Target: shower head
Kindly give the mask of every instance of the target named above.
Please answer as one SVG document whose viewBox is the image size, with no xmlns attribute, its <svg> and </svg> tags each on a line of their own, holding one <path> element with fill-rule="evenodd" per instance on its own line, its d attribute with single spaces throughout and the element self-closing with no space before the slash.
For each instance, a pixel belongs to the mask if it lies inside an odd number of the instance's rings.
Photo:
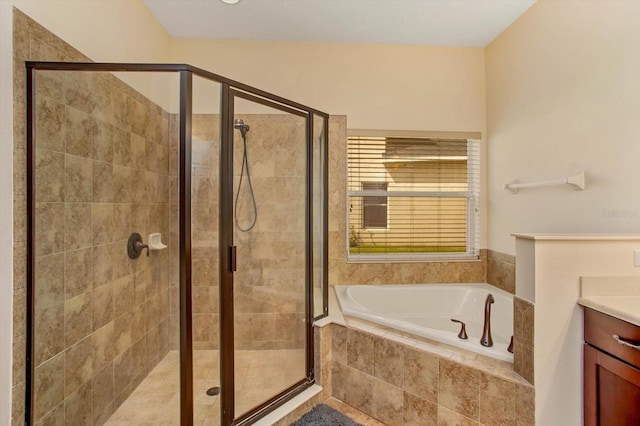
<svg viewBox="0 0 640 426">
<path fill-rule="evenodd" d="M 246 132 L 248 132 L 250 128 L 249 125 L 244 124 L 243 120 L 241 119 L 236 118 L 234 121 L 234 128 L 240 130 L 243 138 L 247 137 L 246 136 Z"/>
</svg>

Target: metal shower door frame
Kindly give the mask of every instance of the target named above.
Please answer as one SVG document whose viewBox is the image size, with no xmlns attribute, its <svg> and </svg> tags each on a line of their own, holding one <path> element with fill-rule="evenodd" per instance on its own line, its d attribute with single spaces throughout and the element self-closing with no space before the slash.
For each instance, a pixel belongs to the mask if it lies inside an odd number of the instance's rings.
<svg viewBox="0 0 640 426">
<path fill-rule="evenodd" d="M 305 113 L 307 124 L 306 129 L 308 150 L 307 155 L 307 235 L 312 238 L 312 159 L 313 115 L 322 117 L 327 128 L 329 114 L 202 69 L 185 64 L 158 64 L 26 61 L 26 125 L 26 227 L 26 331 L 25 354 L 25 426 L 35 425 L 34 415 L 35 364 L 34 359 L 35 337 L 34 327 L 35 317 L 35 279 L 36 249 L 35 220 L 36 216 L 35 183 L 35 141 L 36 133 L 35 100 L 36 71 L 121 72 L 177 72 L 180 78 L 179 119 L 179 232 L 179 273 L 180 319 L 179 323 L 180 377 L 180 425 L 193 426 L 193 349 L 192 298 L 191 183 L 193 75 L 221 84 L 221 154 L 232 146 L 233 112 L 230 96 L 248 97 L 252 100 L 258 99 L 270 106 L 277 105 L 279 110 L 285 108 Z M 307 378 L 236 421 L 233 417 L 233 392 L 226 404 L 224 386 L 222 393 L 223 407 L 227 407 L 227 415 L 222 409 L 221 420 L 224 426 L 247 424 L 272 410 L 314 382 L 313 350 L 312 249 L 310 237 L 307 241 L 306 301 L 307 325 Z M 224 246 L 230 240 L 226 226 L 220 226 L 220 265 L 230 265 L 232 244 Z M 233 338 L 233 320 L 221 314 L 221 345 Z M 221 158 L 220 172 L 227 174 L 233 171 L 231 152 Z M 219 209 L 220 224 L 231 223 L 232 209 L 223 209 L 221 201 Z M 232 283 L 232 273 L 229 268 L 220 267 L 221 291 L 225 283 Z M 327 242 L 327 220 L 325 199 L 323 239 Z M 229 372 L 221 370 L 221 380 L 233 384 L 233 376 L 224 378 Z M 229 188 L 221 187 L 221 199 L 229 196 Z M 229 348 L 222 348 L 221 353 L 221 369 L 223 359 Z M 325 163 L 326 157 L 327 136 L 325 131 Z M 324 193 L 327 194 L 325 164 L 325 184 Z M 227 328 L 222 328 L 223 320 Z M 326 268 L 326 255 L 323 261 Z"/>
<path fill-rule="evenodd" d="M 221 416 L 223 425 L 245 425 L 273 410 L 283 401 L 291 398 L 314 383 L 313 334 L 313 274 L 313 258 L 312 254 L 313 240 L 312 226 L 313 222 L 312 196 L 313 192 L 313 153 L 312 146 L 313 124 L 313 113 L 243 91 L 223 84 L 221 100 L 222 104 L 221 137 L 222 144 L 220 172 L 220 205 L 233 206 L 233 127 L 235 98 L 239 98 L 301 117 L 305 120 L 306 169 L 305 230 L 305 278 L 306 346 L 306 377 L 258 406 L 236 418 L 235 413 L 235 398 L 234 361 L 235 357 L 234 338 L 234 304 L 233 275 L 236 265 L 235 256 L 233 212 L 232 208 L 221 209 L 219 227 L 220 245 L 220 306 L 221 354 L 220 358 L 221 400 L 222 405 Z"/>
</svg>

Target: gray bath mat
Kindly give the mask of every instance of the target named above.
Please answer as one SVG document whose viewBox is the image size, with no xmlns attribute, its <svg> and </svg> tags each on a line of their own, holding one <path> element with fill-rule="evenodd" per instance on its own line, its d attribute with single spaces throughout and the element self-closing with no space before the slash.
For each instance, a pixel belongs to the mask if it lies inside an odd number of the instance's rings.
<svg viewBox="0 0 640 426">
<path fill-rule="evenodd" d="M 298 420 L 289 426 L 363 426 L 336 410 L 324 404 L 320 404 L 305 414 Z"/>
</svg>

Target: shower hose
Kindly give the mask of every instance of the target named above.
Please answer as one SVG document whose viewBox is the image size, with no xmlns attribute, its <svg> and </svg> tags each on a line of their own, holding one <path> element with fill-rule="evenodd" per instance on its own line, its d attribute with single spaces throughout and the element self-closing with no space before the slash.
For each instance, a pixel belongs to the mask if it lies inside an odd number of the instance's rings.
<svg viewBox="0 0 640 426">
<path fill-rule="evenodd" d="M 243 141 L 243 155 L 241 171 L 238 187 L 236 194 L 234 206 L 234 217 L 237 228 L 242 232 L 247 232 L 254 228 L 257 221 L 257 208 L 254 191 L 252 184 L 249 167 L 248 157 L 247 142 L 246 134 L 243 133 L 242 137 Z M 248 227 L 242 227 L 238 218 L 238 204 L 245 174 L 246 170 L 246 178 L 253 208 L 253 219 Z"/>
</svg>

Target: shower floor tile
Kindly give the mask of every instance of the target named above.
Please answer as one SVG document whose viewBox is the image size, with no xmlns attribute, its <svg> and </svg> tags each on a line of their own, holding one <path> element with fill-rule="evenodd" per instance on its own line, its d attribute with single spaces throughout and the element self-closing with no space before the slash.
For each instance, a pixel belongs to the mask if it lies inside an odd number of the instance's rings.
<svg viewBox="0 0 640 426">
<path fill-rule="evenodd" d="M 171 351 L 165 357 L 148 375 L 104 425 L 111 426 L 172 426 L 179 425 L 180 406 L 179 379 L 179 355 L 177 351 Z M 236 411 L 243 413 L 303 378 L 305 370 L 305 350 L 252 350 L 236 351 Z M 194 425 L 211 426 L 220 425 L 220 397 L 205 395 L 208 388 L 219 385 L 219 355 L 217 350 L 194 351 Z"/>
</svg>

